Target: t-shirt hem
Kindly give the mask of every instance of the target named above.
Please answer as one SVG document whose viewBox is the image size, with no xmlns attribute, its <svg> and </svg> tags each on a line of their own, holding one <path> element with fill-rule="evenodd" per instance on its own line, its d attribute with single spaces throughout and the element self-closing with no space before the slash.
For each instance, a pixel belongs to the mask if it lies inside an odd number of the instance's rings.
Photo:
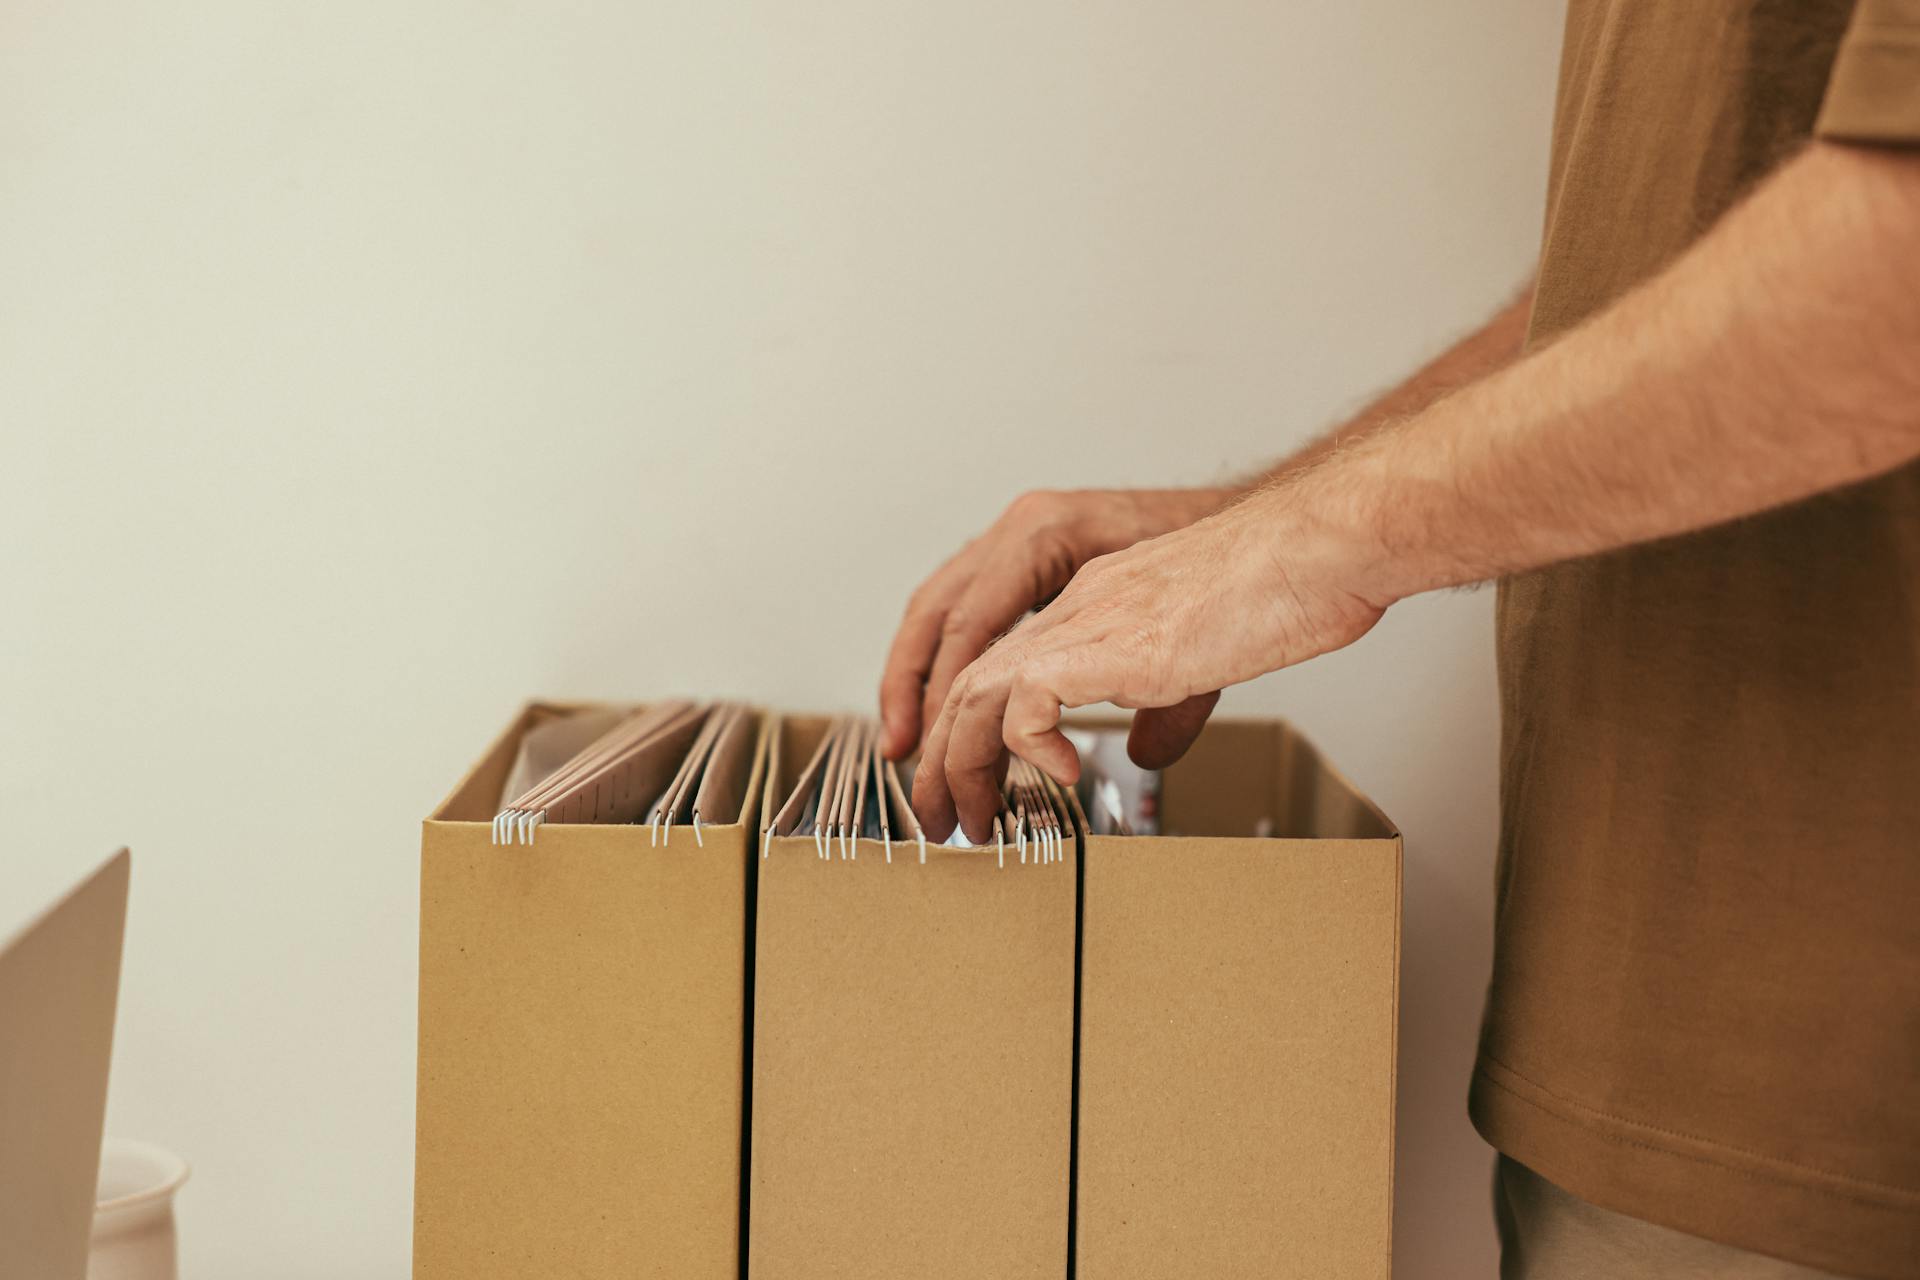
<svg viewBox="0 0 1920 1280">
<path fill-rule="evenodd" d="M 1792 1163 L 1602 1111 L 1565 1098 L 1483 1053 L 1476 1065 L 1468 1108 L 1475 1127 L 1492 1146 L 1573 1194 L 1607 1209 L 1748 1251 L 1867 1280 L 1913 1280 L 1920 1255 L 1920 1190 L 1891 1186 L 1826 1170 L 1805 1169 Z"/>
</svg>

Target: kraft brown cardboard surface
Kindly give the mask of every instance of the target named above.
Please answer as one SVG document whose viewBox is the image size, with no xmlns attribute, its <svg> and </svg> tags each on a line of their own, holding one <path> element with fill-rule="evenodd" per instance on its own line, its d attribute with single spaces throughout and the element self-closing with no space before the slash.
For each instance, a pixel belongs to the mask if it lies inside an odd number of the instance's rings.
<svg viewBox="0 0 1920 1280">
<path fill-rule="evenodd" d="M 493 843 L 491 823 L 523 733 L 570 708 L 529 706 L 423 829 L 414 1273 L 421 1280 L 543 1276 L 725 1280 L 739 1275 L 751 877 L 765 744 L 761 737 L 740 814 L 704 814 L 701 833 L 682 826 L 659 840 L 647 825 L 543 825 L 529 845 Z"/>
<path fill-rule="evenodd" d="M 11 938 L 0 938 L 0 1280 L 82 1280 L 86 1272 L 100 1156 L 131 859 L 123 848 L 53 906 Z"/>
<path fill-rule="evenodd" d="M 1076 1249 L 1080 1276 L 1383 1276 L 1388 1272 L 1400 842 L 1387 820 L 1296 735 L 1278 724 L 1214 724 L 1162 782 L 1164 837 L 1069 839 L 1059 862 L 1001 865 L 994 850 L 919 849 L 904 800 L 888 778 L 893 861 L 876 840 L 819 842 L 798 808 L 757 859 L 753 838 L 809 766 L 822 775 L 826 718 L 769 719 L 757 735 L 741 822 L 677 830 L 655 849 L 643 826 L 550 824 L 532 846 L 492 845 L 489 821 L 525 732 L 568 709 L 531 706 L 427 824 L 423 845 L 417 1275 L 737 1275 L 743 1211 L 758 1280 L 880 1276 L 1009 1277 L 1066 1275 L 1074 1082 L 1076 878 L 1084 867 Z M 741 1116 L 751 1097 L 753 1144 L 742 1209 Z M 751 1092 L 741 1070 L 748 1003 L 756 1019 Z M 757 979 L 748 971 L 755 876 L 759 883 Z M 858 808 L 865 767 L 835 785 Z"/>
<path fill-rule="evenodd" d="M 759 882 L 749 1263 L 753 1280 L 1021 1280 L 1065 1275 L 1068 1245 L 1076 850 L 1069 839 L 1059 861 L 1020 865 L 1011 844 L 1003 870 L 995 851 L 928 847 L 923 865 L 916 842 L 896 838 L 890 865 L 879 840 L 863 839 L 823 860 L 811 831 L 768 839 Z M 778 751 L 784 770 L 803 770 L 827 726 L 825 719 L 787 718 Z M 770 792 L 785 797 L 791 776 Z"/>
<path fill-rule="evenodd" d="M 1162 816 L 1166 837 L 1091 836 L 1086 841 L 1083 899 L 1076 1270 L 1082 1280 L 1161 1280 L 1165 1277 L 1386 1277 L 1389 1272 L 1401 844 L 1390 824 L 1303 741 L 1280 725 L 1219 723 L 1162 780 Z M 1251 838 L 1265 824 L 1282 838 Z"/>
</svg>

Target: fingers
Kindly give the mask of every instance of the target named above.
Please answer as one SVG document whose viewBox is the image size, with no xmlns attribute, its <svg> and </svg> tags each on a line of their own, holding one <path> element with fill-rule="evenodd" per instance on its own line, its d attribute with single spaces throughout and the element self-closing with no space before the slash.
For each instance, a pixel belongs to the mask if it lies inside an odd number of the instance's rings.
<svg viewBox="0 0 1920 1280">
<path fill-rule="evenodd" d="M 921 724 L 921 693 L 938 641 L 941 623 L 940 615 L 932 612 L 910 610 L 895 637 L 883 671 L 880 690 L 880 710 L 883 728 L 882 751 L 887 758 L 897 760 L 908 754 L 919 740 Z"/>
<path fill-rule="evenodd" d="M 942 710 L 929 732 L 913 777 L 912 806 L 928 840 L 943 842 L 949 838 L 957 824 L 957 817 L 946 779 L 945 767 L 953 710 L 950 706 Z"/>
<path fill-rule="evenodd" d="M 1049 688 L 1030 679 L 1017 679 L 1009 699 L 1002 734 L 1007 749 L 1040 769 L 1063 786 L 1071 786 L 1079 780 L 1080 761 L 1076 750 L 1058 727 L 1062 709 L 1059 698 Z"/>
<path fill-rule="evenodd" d="M 949 838 L 965 813 L 972 819 L 963 826 L 971 843 L 981 844 L 991 835 L 992 823 L 1000 808 L 1000 793 L 1007 766 L 1006 754 L 996 749 L 984 753 L 975 748 L 963 749 L 958 759 L 970 762 L 966 767 L 959 767 L 950 744 L 962 701 L 955 697 L 934 722 L 914 775 L 912 805 L 928 839 L 943 842 Z"/>
<path fill-rule="evenodd" d="M 988 562 L 984 564 L 946 615 L 940 630 L 938 649 L 927 676 L 922 697 L 922 723 L 931 723 L 943 708 L 955 679 L 1028 610 L 1041 602 L 1041 583 L 1030 565 Z"/>
<path fill-rule="evenodd" d="M 1000 794 L 996 779 L 1004 758 L 1001 725 L 1007 705 L 1007 684 L 990 671 L 970 675 L 951 697 L 950 727 L 943 758 L 946 786 L 960 826 L 972 843 L 987 841 L 1000 808 Z"/>
<path fill-rule="evenodd" d="M 970 544 L 943 565 L 914 593 L 892 644 L 881 678 L 880 706 L 883 729 L 882 752 L 890 759 L 901 760 L 919 743 L 924 723 L 929 725 L 938 708 L 936 703 L 922 721 L 922 692 L 940 642 L 941 633 L 951 605 L 971 578 L 972 564 L 979 552 L 979 543 Z"/>
<path fill-rule="evenodd" d="M 945 840 L 957 824 L 971 843 L 982 844 L 991 837 L 993 821 L 1001 809 L 1001 785 L 1008 763 L 1006 724 L 1019 723 L 1024 726 L 1022 741 L 1040 744 L 1036 755 L 1022 755 L 1052 772 L 1062 769 L 1077 778 L 1078 757 L 1057 730 L 1060 709 L 1039 686 L 1023 684 L 1018 708 L 1010 708 L 1011 673 L 1019 669 L 1019 658 L 997 652 L 970 668 L 955 685 L 928 738 L 914 778 L 914 809 L 930 838 Z"/>
<path fill-rule="evenodd" d="M 1083 706 L 1112 696 L 1113 676 L 1104 670 L 1107 647 L 1079 642 L 1073 635 L 1047 635 L 1044 651 L 1037 655 L 1025 644 L 996 649 L 969 668 L 956 683 L 930 737 L 916 776 L 916 812 L 922 799 L 920 774 L 928 776 L 922 820 L 927 826 L 959 824 L 971 842 L 986 841 L 1001 805 L 1000 779 L 1004 776 L 1009 750 L 1036 765 L 1061 784 L 1071 786 L 1081 773 L 1078 755 L 1059 728 L 1063 706 Z"/>
<path fill-rule="evenodd" d="M 1116 656 L 1109 646 L 1086 644 L 1064 649 L 1071 657 L 1029 657 L 1021 650 L 996 650 L 961 675 L 929 734 L 914 780 L 913 806 L 930 839 L 945 840 L 958 825 L 973 844 L 986 842 L 1001 806 L 1000 782 L 1010 752 L 1034 764 L 1065 787 L 1078 782 L 1082 762 L 1059 727 L 1063 709 L 1113 699 L 1122 676 L 1104 669 Z M 1129 740 L 1129 755 L 1143 768 L 1162 769 L 1179 760 L 1202 730 L 1220 695 L 1213 692 L 1192 696 L 1170 707 L 1142 709 L 1136 716 Z"/>
<path fill-rule="evenodd" d="M 944 705 L 954 680 L 1022 615 L 1062 590 L 1099 539 L 1088 532 L 1087 520 L 1075 516 L 1088 499 L 1036 492 L 1019 497 L 990 529 L 947 564 L 918 591 L 895 638 L 881 681 L 882 750 L 889 758 L 902 759 L 931 727 Z"/>
<path fill-rule="evenodd" d="M 928 695 L 948 689 L 915 772 L 915 807 L 928 833 L 944 840 L 958 823 L 976 843 L 988 837 L 1000 800 L 996 777 L 1010 749 L 1064 784 L 1078 781 L 1080 762 L 1058 727 L 1062 710 L 1103 702 L 1143 709 L 1130 736 L 1129 754 L 1144 767 L 1161 768 L 1185 754 L 1218 701 L 1217 688 L 1272 670 L 1270 638 L 1243 619 L 1250 586 L 1259 586 L 1259 574 L 1247 579 L 1246 531 L 1216 520 L 1088 561 L 1049 605 L 960 670 L 973 645 L 988 641 L 986 620 L 1013 597 L 967 588 L 968 612 L 947 628 L 928 678 Z M 969 615 L 981 630 L 967 634 Z"/>
<path fill-rule="evenodd" d="M 949 635 L 944 632 L 922 691 L 922 722 L 930 725 L 944 710 L 954 683 L 962 673 L 988 646 L 991 636 L 978 640 L 957 634 Z"/>
<path fill-rule="evenodd" d="M 1136 713 L 1129 736 L 1128 753 L 1134 763 L 1144 769 L 1159 770 L 1170 766 L 1181 758 L 1203 729 L 1220 696 L 1218 691 L 1190 697 L 1170 707 L 1142 709 Z"/>
</svg>

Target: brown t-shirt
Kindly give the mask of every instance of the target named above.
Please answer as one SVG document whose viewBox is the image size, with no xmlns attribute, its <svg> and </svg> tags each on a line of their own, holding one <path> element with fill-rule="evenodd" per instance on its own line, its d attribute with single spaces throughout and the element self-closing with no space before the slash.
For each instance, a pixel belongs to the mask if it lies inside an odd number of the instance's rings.
<svg viewBox="0 0 1920 1280">
<path fill-rule="evenodd" d="M 1503 583 L 1498 608 L 1504 773 L 1496 960 L 1470 1108 L 1492 1144 L 1583 1198 L 1666 1226 L 1823 1269 L 1865 1276 L 1920 1276 L 1920 464 L 1871 482 L 1690 536 L 1554 567 Z M 1809 135 L 1865 145 L 1920 145 L 1920 0 L 1573 0 L 1567 25 L 1532 342 L 1550 340 L 1661 268 Z"/>
</svg>

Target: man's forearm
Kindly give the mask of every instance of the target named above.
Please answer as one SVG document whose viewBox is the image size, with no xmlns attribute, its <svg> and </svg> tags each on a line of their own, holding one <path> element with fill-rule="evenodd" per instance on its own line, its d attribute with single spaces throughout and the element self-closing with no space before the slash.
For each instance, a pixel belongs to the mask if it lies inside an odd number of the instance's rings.
<svg viewBox="0 0 1920 1280">
<path fill-rule="evenodd" d="M 985 839 L 1001 800 L 999 777 L 1008 749 L 1071 784 L 1081 763 L 1059 726 L 1062 709 L 1108 702 L 1137 709 L 1135 746 L 1151 721 L 1159 740 L 1144 756 L 1168 761 L 1191 742 L 1222 688 L 1354 643 L 1400 598 L 1699 528 L 1882 473 L 1920 454 L 1920 155 L 1871 155 L 1818 146 L 1791 162 L 1664 273 L 1553 344 L 1403 420 L 1279 477 L 1207 518 L 1087 562 L 1053 601 L 955 677 L 915 769 L 914 806 L 930 835 L 944 836 L 958 818 L 974 840 Z"/>
<path fill-rule="evenodd" d="M 883 670 L 880 702 L 887 731 L 881 748 L 890 759 L 900 759 L 915 747 L 943 704 L 953 679 L 1024 613 L 1058 594 L 1087 561 L 1188 526 L 1220 511 L 1278 475 L 1289 474 L 1515 359 L 1522 347 L 1531 301 L 1531 287 L 1495 317 L 1327 436 L 1260 475 L 1228 485 L 1157 490 L 1102 490 L 1028 493 L 1015 501 L 994 525 L 933 573 L 911 597 Z"/>
<path fill-rule="evenodd" d="M 1444 397 L 1495 372 L 1516 360 L 1523 351 L 1533 296 L 1531 281 L 1494 316 L 1346 421 L 1248 481 L 1243 490 L 1294 473 L 1340 449 L 1354 444 L 1379 428 L 1421 412 Z"/>
<path fill-rule="evenodd" d="M 1311 465 L 1361 441 L 1379 429 L 1423 411 L 1441 399 L 1513 363 L 1523 351 L 1531 311 L 1533 285 L 1532 281 L 1487 321 L 1346 420 L 1289 455 L 1247 478 L 1220 485 L 1165 491 L 1141 491 L 1143 496 L 1166 501 L 1185 513 L 1186 522 L 1203 517 L 1261 487 L 1302 472 Z"/>
<path fill-rule="evenodd" d="M 1920 157 L 1819 145 L 1793 160 L 1668 269 L 1560 340 L 1305 473 L 1283 477 L 1248 502 L 1269 502 L 1292 543 L 1303 549 L 1319 534 L 1329 556 L 1363 561 L 1355 591 L 1377 603 L 1705 527 L 1882 473 L 1920 455 Z"/>
</svg>

